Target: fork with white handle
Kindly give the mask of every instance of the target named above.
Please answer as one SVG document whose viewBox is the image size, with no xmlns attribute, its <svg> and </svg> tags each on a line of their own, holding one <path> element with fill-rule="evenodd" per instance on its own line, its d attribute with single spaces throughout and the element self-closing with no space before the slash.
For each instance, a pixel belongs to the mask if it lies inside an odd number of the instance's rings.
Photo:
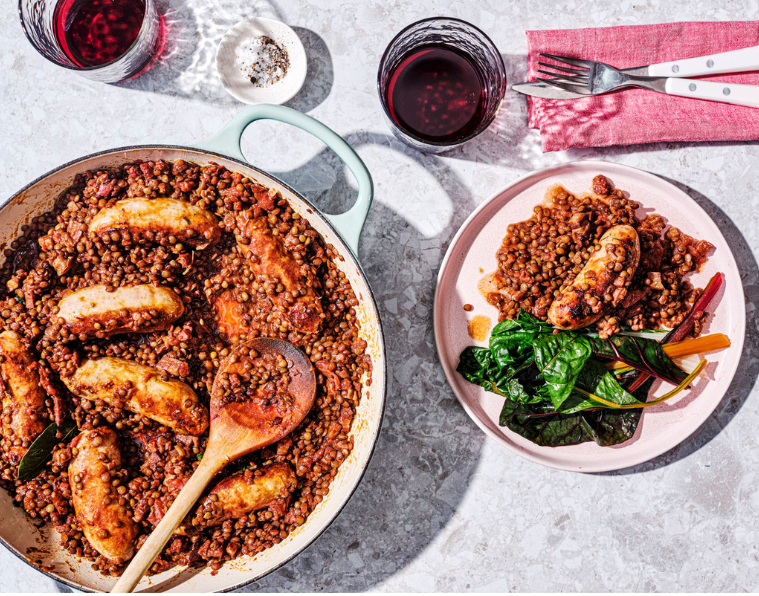
<svg viewBox="0 0 759 596">
<path fill-rule="evenodd" d="M 759 70 L 759 47 L 751 47 L 724 53 L 658 64 L 651 66 L 620 70 L 600 62 L 566 57 L 543 53 L 539 54 L 566 66 L 559 66 L 541 61 L 538 65 L 560 71 L 554 72 L 538 69 L 539 73 L 556 77 L 552 79 L 541 78 L 537 80 L 564 90 L 588 96 L 597 95 L 625 87 L 638 87 L 667 94 L 759 108 L 759 86 L 685 79 L 689 77 Z"/>
</svg>

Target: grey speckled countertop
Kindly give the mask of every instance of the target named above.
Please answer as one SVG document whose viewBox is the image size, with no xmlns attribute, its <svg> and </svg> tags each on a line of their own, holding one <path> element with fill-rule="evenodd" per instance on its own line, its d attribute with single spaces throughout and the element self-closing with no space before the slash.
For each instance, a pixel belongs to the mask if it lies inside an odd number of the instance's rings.
<svg viewBox="0 0 759 596">
<path fill-rule="evenodd" d="M 224 92 L 213 73 L 214 50 L 223 33 L 238 20 L 253 15 L 275 16 L 294 26 L 307 47 L 311 70 L 304 90 L 287 105 L 311 114 L 343 135 L 357 150 L 373 173 L 377 195 L 361 240 L 360 257 L 378 299 L 388 340 L 390 374 L 387 413 L 376 453 L 356 494 L 336 521 L 311 547 L 283 568 L 250 586 L 248 591 L 512 591 L 759 591 L 759 407 L 756 303 L 759 296 L 759 148 L 756 143 L 663 144 L 542 154 L 538 134 L 526 128 L 526 102 L 511 91 L 496 123 L 477 140 L 445 156 L 422 155 L 394 140 L 382 121 L 375 83 L 378 58 L 395 32 L 418 18 L 444 14 L 469 20 L 489 33 L 503 54 L 510 82 L 521 81 L 526 67 L 524 29 L 705 20 L 756 19 L 759 15 L 757 0 L 714 2 L 699 0 L 568 1 L 558 4 L 550 0 L 420 0 L 416 2 L 365 0 L 163 0 L 171 40 L 162 62 L 142 78 L 120 85 L 94 84 L 45 62 L 24 39 L 12 2 L 3 2 L 0 15 L 0 198 L 8 197 L 31 180 L 66 161 L 104 148 L 143 143 L 193 144 L 210 136 L 243 107 Z M 666 177 L 686 191 L 714 217 L 730 243 L 741 268 L 748 316 L 748 335 L 740 369 L 721 405 L 704 426 L 676 449 L 648 463 L 618 473 L 587 475 L 556 471 L 525 461 L 486 438 L 462 410 L 446 383 L 434 351 L 431 308 L 437 269 L 451 238 L 468 214 L 501 187 L 527 172 L 551 164 L 590 157 L 623 163 Z M 335 158 L 304 133 L 264 122 L 248 129 L 242 145 L 253 163 L 278 174 L 326 210 L 343 210 L 356 194 Z M 51 591 L 63 589 L 0 548 L 0 591 Z"/>
</svg>

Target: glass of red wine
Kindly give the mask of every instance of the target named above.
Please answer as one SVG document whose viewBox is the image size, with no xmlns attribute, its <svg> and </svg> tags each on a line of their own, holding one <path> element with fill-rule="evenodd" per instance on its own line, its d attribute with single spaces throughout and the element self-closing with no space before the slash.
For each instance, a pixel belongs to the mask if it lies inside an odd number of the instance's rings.
<svg viewBox="0 0 759 596">
<path fill-rule="evenodd" d="M 154 0 L 19 0 L 19 14 L 26 36 L 35 48 L 46 58 L 57 65 L 74 71 L 83 76 L 96 81 L 111 83 L 130 79 L 148 70 L 160 54 L 163 43 L 163 20 L 155 5 Z"/>
<path fill-rule="evenodd" d="M 442 152 L 468 141 L 486 129 L 494 120 L 503 100 L 506 89 L 506 76 L 503 61 L 496 47 L 486 34 L 476 27 L 459 19 L 444 17 L 423 19 L 406 27 L 390 42 L 381 59 L 378 75 L 378 89 L 384 112 L 393 133 L 405 143 L 422 151 Z"/>
</svg>

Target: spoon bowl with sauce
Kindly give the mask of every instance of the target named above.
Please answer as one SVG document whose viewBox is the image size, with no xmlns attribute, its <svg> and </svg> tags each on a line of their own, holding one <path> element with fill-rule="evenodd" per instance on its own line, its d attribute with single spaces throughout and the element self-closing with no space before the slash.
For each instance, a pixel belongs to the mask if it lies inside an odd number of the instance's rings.
<svg viewBox="0 0 759 596">
<path fill-rule="evenodd" d="M 294 429 L 310 411 L 315 399 L 316 379 L 312 364 L 306 355 L 290 343 L 274 339 L 255 339 L 236 346 L 228 357 L 221 363 L 212 388 L 210 409 L 211 415 L 209 438 L 202 460 L 161 521 L 140 549 L 111 591 L 115 593 L 131 592 L 150 567 L 176 529 L 196 502 L 213 477 L 230 462 L 280 440 Z M 289 379 L 285 393 L 261 397 L 260 392 L 252 397 L 242 394 L 247 384 L 239 380 L 251 371 L 254 360 L 269 355 L 284 361 Z"/>
</svg>

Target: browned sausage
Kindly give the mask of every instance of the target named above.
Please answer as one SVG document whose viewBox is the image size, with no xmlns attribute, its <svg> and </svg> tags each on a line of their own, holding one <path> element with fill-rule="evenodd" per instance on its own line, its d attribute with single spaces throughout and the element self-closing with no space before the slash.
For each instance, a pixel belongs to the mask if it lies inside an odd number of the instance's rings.
<svg viewBox="0 0 759 596">
<path fill-rule="evenodd" d="M 120 287 L 108 292 L 105 285 L 96 285 L 73 292 L 59 301 L 57 316 L 64 327 L 77 336 L 104 338 L 120 333 L 135 332 L 145 333 L 167 329 L 170 325 L 184 313 L 184 304 L 174 291 L 168 288 L 149 285 L 138 285 L 130 287 Z M 45 333 L 50 334 L 52 327 Z"/>
<path fill-rule="evenodd" d="M 615 306 L 623 299 L 627 292 L 626 288 L 635 272 L 640 258 L 640 246 L 637 231 L 630 225 L 617 225 L 609 229 L 600 239 L 600 248 L 594 252 L 570 286 L 564 289 L 551 305 L 548 314 L 548 321 L 559 328 L 567 330 L 579 329 L 593 323 L 601 317 L 605 303 Z"/>
<path fill-rule="evenodd" d="M 89 225 L 90 234 L 106 238 L 112 234 L 127 231 L 135 239 L 144 238 L 149 233 L 166 237 L 174 237 L 178 243 L 182 243 L 197 249 L 201 249 L 218 241 L 221 235 L 216 217 L 209 211 L 181 200 L 166 198 L 154 199 L 126 199 L 118 201 L 112 206 L 102 210 L 93 217 Z"/>
<path fill-rule="evenodd" d="M 134 542 L 139 529 L 132 518 L 132 514 L 125 504 L 119 504 L 120 499 L 112 483 L 121 465 L 121 456 L 116 433 L 108 427 L 99 427 L 93 430 L 85 430 L 72 441 L 72 451 L 75 455 L 69 466 L 68 476 L 72 491 L 72 498 L 76 516 L 84 534 L 92 546 L 102 555 L 115 563 L 120 564 L 130 559 L 134 553 Z"/>
<path fill-rule="evenodd" d="M 241 251 L 249 260 L 250 267 L 255 275 L 262 275 L 277 279 L 287 292 L 278 294 L 276 299 L 280 305 L 286 309 L 290 321 L 294 328 L 303 333 L 311 334 L 318 331 L 324 316 L 321 302 L 313 287 L 314 281 L 313 276 L 307 269 L 297 264 L 291 254 L 287 251 L 281 238 L 273 235 L 267 224 L 265 216 L 246 221 L 237 239 Z M 291 295 L 292 301 L 286 300 L 285 293 Z"/>
<path fill-rule="evenodd" d="M 201 435 L 209 425 L 209 410 L 200 402 L 198 397 L 191 387 L 175 379 L 163 380 L 160 370 L 125 359 L 108 357 L 86 361 L 69 377 L 61 378 L 71 392 L 78 396 L 92 400 L 99 399 L 149 418 L 182 434 Z"/>
<path fill-rule="evenodd" d="M 289 465 L 285 463 L 273 463 L 255 472 L 241 471 L 219 482 L 201 502 L 192 521 L 193 526 L 211 526 L 218 525 L 229 519 L 238 519 L 254 511 L 271 506 L 279 499 L 287 499 L 297 484 L 297 477 Z"/>
<path fill-rule="evenodd" d="M 2 376 L 2 392 L 3 418 L 2 422 L 3 440 L 3 451 L 7 460 L 13 464 L 19 464 L 32 441 L 44 430 L 49 422 L 45 404 L 46 394 L 41 386 L 38 365 L 23 343 L 20 334 L 7 330 L 0 333 L 0 376 Z"/>
</svg>

